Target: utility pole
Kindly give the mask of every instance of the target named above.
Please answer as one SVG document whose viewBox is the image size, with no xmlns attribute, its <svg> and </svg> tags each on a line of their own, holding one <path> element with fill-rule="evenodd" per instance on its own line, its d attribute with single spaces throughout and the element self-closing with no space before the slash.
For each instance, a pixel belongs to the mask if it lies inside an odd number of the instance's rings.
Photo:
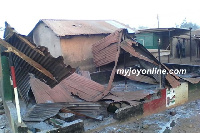
<svg viewBox="0 0 200 133">
<path fill-rule="evenodd" d="M 161 64 L 160 51 L 160 47 L 161 41 L 159 37 L 158 42 L 158 53 L 159 65 L 159 69 L 161 72 L 159 76 L 159 81 L 160 79 L 159 83 L 160 81 L 160 90 L 162 86 L 162 77 Z"/>
<path fill-rule="evenodd" d="M 158 27 L 159 29 L 159 15 L 157 13 L 157 15 Z"/>
<path fill-rule="evenodd" d="M 192 28 L 190 26 L 189 30 L 190 28 L 190 63 L 192 60 L 192 51 L 191 38 L 191 32 Z"/>
</svg>

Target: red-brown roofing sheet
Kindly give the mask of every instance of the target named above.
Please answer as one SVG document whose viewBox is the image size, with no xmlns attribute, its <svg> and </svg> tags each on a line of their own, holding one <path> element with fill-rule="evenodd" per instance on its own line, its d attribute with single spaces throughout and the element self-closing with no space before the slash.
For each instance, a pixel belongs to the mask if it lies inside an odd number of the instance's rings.
<svg viewBox="0 0 200 133">
<path fill-rule="evenodd" d="M 141 91 L 126 92 L 121 92 L 111 91 L 109 95 L 106 96 L 102 99 L 113 100 L 115 102 L 120 102 L 124 101 L 130 103 L 130 105 L 135 105 L 135 101 L 140 101 L 138 100 L 143 99 L 150 94 L 155 93 L 159 92 L 158 91 L 158 90 L 153 91 L 155 92 L 150 93 L 144 90 L 139 90 Z"/>
<path fill-rule="evenodd" d="M 155 62 L 146 57 L 142 55 L 135 51 L 135 49 L 132 49 L 134 48 L 130 45 L 129 45 L 128 41 L 130 42 L 132 40 L 128 40 L 129 39 L 125 40 L 122 42 L 121 43 L 121 48 L 125 50 L 125 51 L 129 53 L 133 56 L 143 60 L 147 61 L 151 63 L 153 63 Z"/>
<path fill-rule="evenodd" d="M 150 84 L 157 84 L 155 79 L 151 78 L 147 76 L 142 75 L 140 74 L 136 76 L 136 74 L 129 74 L 131 75 L 127 75 L 126 77 L 131 80 L 137 81 Z M 121 74 L 120 72 L 120 75 L 125 76 L 125 74 Z"/>
<path fill-rule="evenodd" d="M 120 35 L 121 30 L 117 30 L 117 31 L 109 35 L 103 39 L 102 39 L 96 43 L 94 44 L 93 45 L 92 50 L 95 66 L 96 64 L 96 67 L 102 66 L 115 61 L 115 59 L 117 52 L 117 48 L 118 50 L 116 43 L 120 42 L 119 41 Z"/>
<path fill-rule="evenodd" d="M 77 96 L 86 101 L 97 101 L 101 99 L 103 97 L 108 94 L 108 92 L 104 87 L 104 86 L 97 83 L 89 79 L 75 73 L 73 73 L 73 74 L 63 80 L 57 85 L 53 88 L 51 88 L 47 85 L 39 80 L 35 78 L 31 78 L 30 82 L 31 84 L 31 88 L 35 97 L 37 103 L 56 102 L 73 102 L 77 101 L 73 98 L 72 94 Z"/>
<path fill-rule="evenodd" d="M 61 81 L 59 85 L 61 86 L 75 95 L 79 96 L 80 98 L 85 100 L 88 101 L 97 101 L 101 99 L 104 95 L 108 94 L 108 92 L 104 86 L 98 83 L 88 79 L 75 73 L 74 73 L 68 77 L 62 81 Z"/>
<path fill-rule="evenodd" d="M 200 82 L 200 77 L 196 78 L 182 78 L 185 80 L 193 84 L 196 84 Z"/>
<path fill-rule="evenodd" d="M 166 79 L 173 88 L 175 88 L 180 85 L 180 82 L 172 75 L 170 75 L 169 72 L 166 76 Z"/>
<path fill-rule="evenodd" d="M 72 97 L 70 93 L 63 88 L 58 85 L 57 85 L 52 89 L 46 84 L 38 79 L 34 78 L 31 78 L 30 81 L 31 88 L 33 93 L 35 97 L 36 102 L 39 103 L 47 103 L 51 102 L 49 103 L 62 102 L 76 102 L 77 100 Z"/>
<path fill-rule="evenodd" d="M 100 66 L 102 66 L 110 63 L 116 60 L 115 59 L 115 58 L 117 54 L 117 45 L 112 44 L 111 46 L 107 47 L 104 49 L 98 52 L 100 53 L 96 56 L 95 55 L 94 62 L 98 68 L 99 65 Z"/>
</svg>

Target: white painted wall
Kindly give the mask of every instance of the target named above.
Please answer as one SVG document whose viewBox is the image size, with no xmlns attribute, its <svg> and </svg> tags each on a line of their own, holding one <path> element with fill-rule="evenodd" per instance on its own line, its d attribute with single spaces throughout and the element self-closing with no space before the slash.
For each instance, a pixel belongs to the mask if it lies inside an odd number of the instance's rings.
<svg viewBox="0 0 200 133">
<path fill-rule="evenodd" d="M 47 47 L 52 56 L 55 57 L 62 56 L 60 41 L 60 38 L 56 36 L 56 35 L 46 24 L 42 23 L 40 23 L 36 28 L 33 33 L 33 40 L 35 44 L 39 46 L 43 46 Z"/>
</svg>

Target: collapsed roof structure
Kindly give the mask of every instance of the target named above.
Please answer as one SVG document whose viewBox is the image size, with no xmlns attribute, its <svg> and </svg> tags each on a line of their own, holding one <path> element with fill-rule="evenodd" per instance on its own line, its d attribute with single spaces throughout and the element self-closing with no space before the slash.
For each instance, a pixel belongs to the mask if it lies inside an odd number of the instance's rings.
<svg viewBox="0 0 200 133">
<path fill-rule="evenodd" d="M 104 38 L 93 45 L 93 52 L 94 60 L 96 67 L 105 67 L 113 62 L 114 62 L 114 66 L 112 70 L 112 75 L 111 73 L 110 81 L 108 87 L 108 91 L 111 87 L 111 85 L 114 78 L 114 76 L 117 70 L 117 68 L 121 68 L 128 67 L 140 66 L 140 69 L 146 69 L 159 68 L 159 65 L 161 65 L 161 69 L 166 69 L 167 73 L 165 76 L 167 81 L 168 85 L 174 88 L 181 84 L 178 81 L 180 78 L 174 74 L 170 74 L 168 68 L 164 65 L 159 62 L 144 46 L 138 43 L 131 38 L 127 35 L 127 30 L 124 29 L 120 29 Z M 157 72 L 153 74 L 141 75 L 137 75 L 137 76 L 133 74 L 127 77 L 133 80 L 152 83 L 152 79 L 159 83 L 159 78 Z M 121 57 L 122 57 L 123 59 L 123 62 L 119 62 Z M 124 59 L 123 57 L 122 56 L 126 57 Z M 125 59 L 126 61 L 125 63 L 124 61 Z M 127 55 L 128 52 L 128 57 Z M 127 66 L 126 64 L 127 61 Z"/>
<path fill-rule="evenodd" d="M 35 105 L 29 112 L 24 119 L 28 121 L 43 121 L 57 114 L 60 109 L 67 108 L 76 112 L 84 114 L 86 111 L 86 116 L 91 116 L 87 113 L 94 111 L 101 110 L 102 105 L 95 102 L 102 101 L 111 100 L 115 102 L 125 102 L 132 106 L 136 106 L 142 103 L 140 100 L 153 93 L 158 93 L 158 89 L 152 92 L 136 91 L 126 91 L 121 90 L 116 92 L 112 90 L 115 76 L 118 69 L 122 68 L 124 69 L 129 68 L 130 70 L 135 69 L 146 69 L 159 68 L 166 70 L 168 73 L 162 77 L 163 81 L 162 80 L 163 87 L 175 88 L 180 85 L 179 77 L 173 74 L 170 74 L 168 68 L 162 64 L 143 46 L 128 36 L 126 29 L 120 29 L 100 40 L 93 45 L 92 49 L 94 62 L 97 68 L 101 70 L 112 70 L 108 84 L 103 85 L 88 78 L 88 76 L 81 75 L 76 71 L 77 69 L 73 68 L 69 65 L 64 64 L 61 56 L 56 58 L 52 57 L 47 48 L 43 46 L 36 46 L 29 38 L 18 33 L 6 23 L 5 40 L 0 39 L 0 44 L 4 46 L 7 50 L 7 52 L 12 52 L 12 58 L 16 71 L 16 76 L 19 94 L 27 105 L 31 100 L 30 93 L 34 94 Z M 142 82 L 150 84 L 156 84 L 160 83 L 159 74 L 141 74 L 137 76 L 133 74 L 128 75 L 122 74 L 120 75 L 130 79 L 130 80 Z M 49 113 L 43 113 L 42 119 L 38 119 L 39 115 L 34 112 L 44 112 L 48 109 L 45 107 L 49 107 Z"/>
</svg>

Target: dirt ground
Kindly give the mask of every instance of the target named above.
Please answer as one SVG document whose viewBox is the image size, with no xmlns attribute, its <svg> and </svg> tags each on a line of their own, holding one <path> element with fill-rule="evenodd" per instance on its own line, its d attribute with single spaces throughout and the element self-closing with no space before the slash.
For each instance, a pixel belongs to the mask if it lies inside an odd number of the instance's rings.
<svg viewBox="0 0 200 133">
<path fill-rule="evenodd" d="M 186 104 L 173 108 L 164 111 L 156 114 L 153 114 L 149 116 L 139 116 L 136 118 L 132 118 L 122 122 L 117 121 L 112 119 L 112 116 L 104 119 L 108 122 L 105 124 L 99 124 L 98 122 L 94 122 L 96 126 L 92 129 L 87 129 L 87 132 L 98 133 L 200 133 L 200 91 L 196 92 L 195 91 L 191 91 L 189 96 L 189 100 Z M 170 63 L 187 64 L 196 65 L 200 65 L 200 59 L 196 58 L 197 57 L 192 57 L 192 62 L 190 62 L 190 59 L 191 58 L 187 57 L 180 60 L 181 59 L 170 59 Z M 0 133 L 12 133 L 10 128 L 9 125 L 6 115 L 3 113 L 4 114 L 0 114 Z M 161 58 L 162 62 L 167 62 L 167 57 L 163 57 Z M 93 129 L 96 128 L 95 130 Z"/>
<path fill-rule="evenodd" d="M 10 128 L 8 120 L 5 114 L 4 107 L 3 106 L 2 99 L 0 96 L 0 133 L 12 133 Z"/>
<path fill-rule="evenodd" d="M 200 133 L 200 100 L 196 100 L 191 102 L 190 102 L 181 106 L 166 110 L 160 113 L 155 114 L 148 116 L 140 118 L 135 118 L 122 122 L 116 122 L 115 124 L 111 124 L 106 127 L 106 126 L 103 128 L 95 131 L 95 130 L 89 132 L 100 133 Z"/>
</svg>

